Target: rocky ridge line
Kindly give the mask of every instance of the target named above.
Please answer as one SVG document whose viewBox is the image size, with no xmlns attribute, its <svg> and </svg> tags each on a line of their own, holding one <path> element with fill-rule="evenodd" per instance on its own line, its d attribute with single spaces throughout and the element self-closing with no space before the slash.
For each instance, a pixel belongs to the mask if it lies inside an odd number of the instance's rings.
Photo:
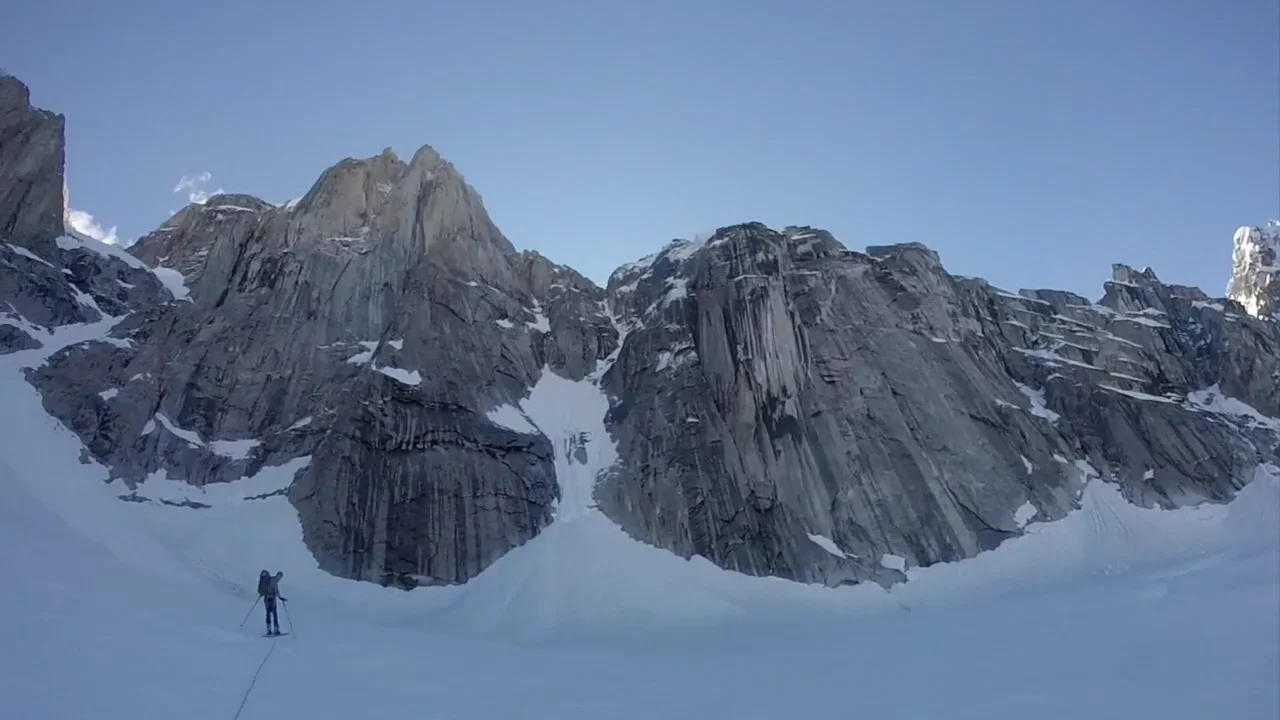
<svg viewBox="0 0 1280 720">
<path fill-rule="evenodd" d="M 337 163 L 295 204 L 276 206 L 248 195 L 222 194 L 183 209 L 131 248 L 153 268 L 122 252 L 44 225 L 44 206 L 62 207 L 61 136 L 19 131 L 49 122 L 21 90 L 0 97 L 0 145 L 34 172 L 0 178 L 0 216 L 27 230 L 22 242 L 0 245 L 0 350 L 35 348 L 43 328 L 110 318 L 108 335 L 63 349 L 29 374 L 50 414 L 68 424 L 133 502 L 152 502 L 147 481 L 158 473 L 196 486 L 255 477 L 264 467 L 299 468 L 284 491 L 322 568 L 337 575 L 405 586 L 465 582 L 554 521 L 556 438 L 505 425 L 494 411 L 517 405 L 546 370 L 574 380 L 598 376 L 612 403 L 607 420 L 621 459 L 597 484 L 600 509 L 635 537 L 684 556 L 701 555 L 739 572 L 830 584 L 900 581 L 906 568 L 971 556 L 1078 506 L 1083 483 L 1104 476 L 1136 503 L 1169 507 L 1229 499 L 1256 464 L 1276 460 L 1280 338 L 1265 303 L 1210 298 L 1198 289 L 1162 283 L 1153 272 L 1117 265 L 1099 302 L 1056 290 L 1009 292 L 946 272 L 935 252 L 917 242 L 852 251 L 818 228 L 734 224 L 699 242 L 678 241 L 614 273 L 605 289 L 533 252 L 518 252 L 493 224 L 475 190 L 429 146 L 405 162 L 391 152 Z M 1248 248 L 1237 275 L 1261 279 L 1228 294 L 1248 300 L 1270 291 L 1272 257 Z"/>
</svg>

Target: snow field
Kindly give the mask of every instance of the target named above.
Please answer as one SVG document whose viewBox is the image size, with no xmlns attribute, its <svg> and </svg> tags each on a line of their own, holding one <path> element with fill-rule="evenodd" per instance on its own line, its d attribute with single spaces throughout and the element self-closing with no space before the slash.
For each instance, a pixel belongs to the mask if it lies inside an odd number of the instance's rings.
<svg viewBox="0 0 1280 720">
<path fill-rule="evenodd" d="M 406 592 L 333 578 L 322 572 L 303 544 L 297 514 L 283 496 L 244 500 L 286 486 L 304 459 L 207 492 L 155 476 L 138 488 L 142 497 L 200 501 L 205 510 L 121 501 L 104 468 L 80 461 L 79 439 L 43 412 L 39 396 L 19 374 L 57 348 L 105 332 L 111 321 L 55 330 L 44 349 L 0 357 L 0 553 L 8 582 L 0 586 L 0 717 L 232 717 L 268 648 L 276 646 L 240 717 L 615 718 L 778 718 L 783 714 L 974 718 L 1013 713 L 1044 718 L 1276 718 L 1280 706 L 1280 469 L 1263 467 L 1232 504 L 1162 512 L 1130 506 L 1105 482 L 1090 482 L 1080 510 L 970 560 L 909 570 L 910 581 L 888 593 L 875 586 L 831 589 L 727 572 L 700 558 L 685 560 L 631 539 L 591 505 L 595 475 L 617 458 L 602 419 L 609 403 L 591 381 L 570 382 L 547 371 L 520 407 L 495 410 L 493 415 L 544 433 L 554 445 L 562 493 L 553 525 L 464 586 Z M 274 641 L 261 638 L 262 608 L 252 608 L 254 583 L 260 567 L 285 571 L 283 624 L 295 623 L 296 634 Z"/>
</svg>

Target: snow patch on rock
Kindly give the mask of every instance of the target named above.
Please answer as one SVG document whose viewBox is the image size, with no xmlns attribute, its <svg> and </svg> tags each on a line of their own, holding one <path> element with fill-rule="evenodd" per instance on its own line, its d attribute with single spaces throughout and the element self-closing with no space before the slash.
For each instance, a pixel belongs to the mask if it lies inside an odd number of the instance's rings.
<svg viewBox="0 0 1280 720">
<path fill-rule="evenodd" d="M 1051 423 L 1055 423 L 1062 417 L 1058 414 L 1047 407 L 1044 390 L 1036 389 L 1021 383 L 1014 383 L 1019 391 L 1027 397 L 1030 403 L 1030 407 L 1028 411 L 1033 415 L 1046 419 Z"/>
<path fill-rule="evenodd" d="M 1015 512 L 1014 517 L 1015 522 L 1019 528 L 1024 528 L 1035 516 L 1039 514 L 1039 510 L 1028 501 L 1023 503 Z"/>
<path fill-rule="evenodd" d="M 846 558 L 850 555 L 839 548 L 834 541 L 825 535 L 809 533 L 808 538 L 831 555 L 842 558 Z"/>
<path fill-rule="evenodd" d="M 531 423 L 523 411 L 511 405 L 504 404 L 488 412 L 486 416 L 490 421 L 517 432 L 531 434 L 539 434 L 539 430 Z"/>
<path fill-rule="evenodd" d="M 1188 394 L 1185 404 L 1191 410 L 1222 415 L 1256 429 L 1264 429 L 1280 433 L 1280 420 L 1263 414 L 1251 405 L 1225 394 L 1218 383 L 1208 388 Z"/>
<path fill-rule="evenodd" d="M 907 567 L 907 561 L 902 557 L 895 554 L 887 553 L 881 557 L 880 562 L 881 566 L 887 569 L 895 570 L 906 573 Z"/>
<path fill-rule="evenodd" d="M 153 417 L 158 423 L 173 435 L 185 441 L 192 447 L 203 448 L 221 456 L 236 460 L 247 459 L 255 448 L 262 443 L 258 440 L 250 439 L 205 441 L 195 432 L 182 428 L 175 423 L 162 413 L 156 412 Z"/>
</svg>

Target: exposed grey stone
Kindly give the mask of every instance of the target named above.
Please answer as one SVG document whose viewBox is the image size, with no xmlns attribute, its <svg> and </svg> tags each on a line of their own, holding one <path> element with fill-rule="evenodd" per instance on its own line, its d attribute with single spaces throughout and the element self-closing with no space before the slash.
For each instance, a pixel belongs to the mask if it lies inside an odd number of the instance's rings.
<svg viewBox="0 0 1280 720">
<path fill-rule="evenodd" d="M 146 266 L 137 260 L 125 261 L 120 257 L 130 257 L 122 251 L 117 255 L 105 255 L 85 247 L 72 247 L 62 249 L 61 256 L 65 281 L 84 294 L 92 298 L 97 311 L 108 316 L 119 317 L 173 300 L 173 295 Z"/>
<path fill-rule="evenodd" d="M 22 329 L 14 325 L 0 324 L 0 355 L 42 347 L 42 343 L 32 337 Z"/>
<path fill-rule="evenodd" d="M 64 211 L 63 181 L 65 120 L 63 116 L 32 107 L 28 87 L 12 76 L 0 75 L 0 240 L 22 247 L 47 260 L 55 260 L 58 252 L 54 240 L 61 231 Z"/>
<path fill-rule="evenodd" d="M 211 197 L 203 204 L 192 203 L 175 214 L 156 230 L 141 238 L 129 248 L 130 252 L 152 267 L 164 267 L 176 270 L 191 284 L 195 284 L 202 272 L 208 255 L 216 238 L 227 237 L 232 245 L 241 245 L 248 234 L 254 231 L 265 213 L 274 208 L 270 204 L 252 196 L 241 194 L 219 194 Z"/>
<path fill-rule="evenodd" d="M 55 244 L 53 262 L 38 257 L 31 251 L 16 245 L 0 242 L 0 314 L 20 318 L 33 325 L 44 329 L 71 323 L 95 321 L 101 317 L 88 300 L 79 295 L 56 263 L 61 258 Z"/>
<path fill-rule="evenodd" d="M 1280 330 L 1269 314 L 1273 257 L 1239 240 L 1231 300 L 1160 281 L 1154 272 L 1116 265 L 1099 302 L 1055 289 L 1005 292 L 982 280 L 951 276 L 936 253 L 919 241 L 850 251 L 824 230 L 792 226 L 777 232 L 757 223 L 726 227 L 704 241 L 680 241 L 615 272 L 605 289 L 533 252 L 516 252 L 455 168 L 426 146 L 405 163 L 392 152 L 337 163 L 295 204 L 276 207 L 250 196 L 224 194 L 185 208 L 131 248 L 140 258 L 184 275 L 191 297 L 176 300 L 135 257 L 41 225 L 44 187 L 62 184 L 60 119 L 57 134 L 1 135 L 0 157 L 17 157 L 39 173 L 0 178 L 0 218 L 20 218 L 27 240 L 0 246 L 0 348 L 31 349 L 41 329 L 105 319 L 113 325 L 107 335 L 63 349 L 27 373 L 49 412 L 78 434 L 92 458 L 108 466 L 124 500 L 146 501 L 146 479 L 157 470 L 194 485 L 231 481 L 307 456 L 310 460 L 284 493 L 299 511 L 306 544 L 329 573 L 403 587 L 464 582 L 549 525 L 559 492 L 549 438 L 508 429 L 487 419 L 490 409 L 521 400 L 546 368 L 574 380 L 596 375 L 615 357 L 601 381 L 612 400 L 607 421 L 620 453 L 595 490 L 600 508 L 634 537 L 685 556 L 699 555 L 737 571 L 831 584 L 902 581 L 902 568 L 970 557 L 1078 506 L 1082 484 L 1098 473 L 1136 503 L 1166 507 L 1228 500 L 1254 465 L 1280 456 L 1274 424 L 1214 411 L 1214 397 L 1233 397 L 1268 415 L 1280 417 Z M 571 459 L 585 461 L 585 447 L 568 445 Z"/>
<path fill-rule="evenodd" d="M 0 315 L 18 316 L 34 326 L 46 329 L 73 323 L 95 322 L 107 316 L 117 317 L 173 300 L 172 295 L 151 271 L 140 262 L 124 253 L 106 254 L 89 249 L 94 242 L 61 235 L 56 241 L 53 262 L 39 258 L 30 251 L 15 245 L 0 243 Z"/>
<path fill-rule="evenodd" d="M 944 272 L 937 254 L 918 243 L 869 247 L 865 254 L 846 250 L 826 234 L 795 227 L 778 233 L 756 223 L 720 229 L 704 246 L 682 242 L 614 274 L 609 283 L 614 312 L 626 333 L 619 359 L 606 376 L 622 461 L 596 492 L 602 508 L 632 535 L 683 555 L 701 555 L 736 571 L 834 584 L 871 579 L 888 583 L 899 576 L 881 563 L 887 553 L 919 566 L 971 556 L 1021 532 L 1018 508 L 1030 502 L 1038 520 L 1058 518 L 1078 503 L 1082 461 L 1113 478 L 1132 501 L 1168 507 L 1229 499 L 1257 462 L 1276 459 L 1275 436 L 1190 407 L 1187 394 L 1212 386 L 1277 416 L 1275 329 L 1238 313 L 1235 303 L 1210 302 L 1197 290 L 1161 284 L 1153 272 L 1118 266 L 1100 304 L 1060 290 L 1005 293 L 980 280 L 958 279 Z M 831 539 L 845 555 L 832 554 L 810 539 L 811 534 Z M 1032 412 L 1038 392 L 1047 406 Z"/>
<path fill-rule="evenodd" d="M 536 364 L 557 368 L 560 374 L 570 379 L 579 380 L 594 370 L 597 361 L 609 356 L 617 348 L 617 331 L 608 315 L 605 291 L 569 267 L 556 264 L 536 252 L 521 253 L 517 262 L 520 275 L 527 283 L 533 296 L 539 301 L 534 326 L 555 327 L 555 333 L 543 332 L 536 336 L 534 348 Z"/>
<path fill-rule="evenodd" d="M 1280 311 L 1280 220 L 1274 220 L 1261 227 L 1240 227 L 1234 236 L 1233 272 L 1226 291 L 1227 296 L 1239 303 L 1253 316 L 1264 319 L 1275 319 Z"/>
<path fill-rule="evenodd" d="M 20 318 L 34 327 L 46 330 L 65 324 L 98 321 L 106 314 L 120 314 L 151 305 L 171 296 L 141 262 L 124 253 L 104 254 L 90 249 L 101 245 L 86 238 L 68 236 L 65 228 L 64 123 L 62 116 L 31 107 L 28 88 L 12 76 L 0 75 L 0 317 Z M 30 348 L 35 339 L 23 331 L 30 341 L 12 340 Z M 16 330 L 5 330 L 8 337 L 17 339 Z"/>
<path fill-rule="evenodd" d="M 545 367 L 580 378 L 617 345 L 599 287 L 533 253 L 518 253 L 489 219 L 473 189 L 429 147 L 406 164 L 389 152 L 366 160 L 345 160 L 326 172 L 295 207 L 272 207 L 246 196 L 219 196 L 184 210 L 166 224 L 177 229 L 150 235 L 138 252 L 185 272 L 193 300 L 133 314 L 112 331 L 129 344 L 86 343 L 58 354 L 31 376 L 52 415 L 65 419 L 113 474 L 133 486 L 158 469 L 196 485 L 233 480 L 302 455 L 313 457 L 289 495 L 301 513 L 306 541 L 325 568 L 342 575 L 388 583 L 465 581 L 550 522 L 552 502 L 558 495 L 550 446 L 545 438 L 514 433 L 487 420 L 486 410 L 521 399 Z M 216 453 L 217 441 L 257 440 L 247 456 L 230 457 Z"/>
<path fill-rule="evenodd" d="M 544 437 L 521 434 L 495 425 L 466 407 L 442 401 L 425 401 L 418 393 L 387 377 L 354 381 L 337 413 L 344 426 L 330 430 L 309 467 L 289 495 L 307 520 L 309 538 L 325 570 L 347 577 L 401 584 L 411 575 L 416 584 L 448 584 L 469 579 L 514 547 L 532 537 L 551 521 L 551 503 L 558 495 L 550 444 Z"/>
</svg>

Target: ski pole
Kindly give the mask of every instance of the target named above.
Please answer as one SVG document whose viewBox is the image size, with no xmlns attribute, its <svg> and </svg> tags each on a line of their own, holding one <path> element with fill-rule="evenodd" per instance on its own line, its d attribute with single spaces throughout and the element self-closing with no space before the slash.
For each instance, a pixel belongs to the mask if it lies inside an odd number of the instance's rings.
<svg viewBox="0 0 1280 720">
<path fill-rule="evenodd" d="M 258 602 L 259 598 L 255 598 L 254 602 L 244 619 L 240 624 L 240 627 L 243 627 L 251 615 Z"/>
<path fill-rule="evenodd" d="M 296 638 L 296 633 L 292 624 L 291 618 L 288 611 L 287 606 L 287 601 L 282 600 L 281 603 L 283 605 L 290 634 Z"/>
</svg>

